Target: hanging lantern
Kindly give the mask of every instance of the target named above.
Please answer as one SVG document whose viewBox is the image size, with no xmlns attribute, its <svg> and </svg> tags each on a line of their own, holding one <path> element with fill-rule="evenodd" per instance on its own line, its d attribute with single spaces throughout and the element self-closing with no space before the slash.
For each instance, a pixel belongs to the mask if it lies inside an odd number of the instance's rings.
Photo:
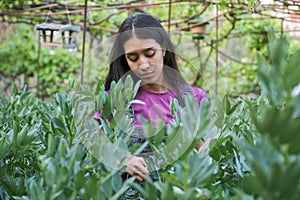
<svg viewBox="0 0 300 200">
<path fill-rule="evenodd" d="M 43 23 L 45 24 L 39 24 L 35 26 L 36 32 L 37 30 L 39 34 L 39 38 L 42 47 L 60 48 L 73 49 L 77 49 L 78 45 L 76 41 L 76 37 L 77 35 L 80 31 L 80 26 L 74 26 L 69 24 L 67 25 Z"/>
<path fill-rule="evenodd" d="M 204 36 L 206 32 L 206 28 L 209 23 L 210 22 L 200 23 L 205 21 L 206 20 L 200 17 L 193 19 L 189 21 L 188 20 L 188 25 L 193 25 L 191 26 L 190 26 L 190 30 L 193 34 L 193 39 L 204 39 Z M 199 25 L 196 25 L 197 24 Z"/>
</svg>

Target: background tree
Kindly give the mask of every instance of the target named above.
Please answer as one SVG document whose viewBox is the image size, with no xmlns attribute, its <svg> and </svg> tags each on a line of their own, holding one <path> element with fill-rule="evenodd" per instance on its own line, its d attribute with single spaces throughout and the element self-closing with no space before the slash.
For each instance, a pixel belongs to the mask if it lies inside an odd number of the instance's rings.
<svg viewBox="0 0 300 200">
<path fill-rule="evenodd" d="M 283 26 L 283 22 L 294 20 L 293 16 L 297 16 L 297 2 L 281 1 L 274 0 L 274 4 L 263 4 L 263 2 L 253 0 L 231 1 L 182 1 L 173 2 L 159 1 L 148 2 L 142 1 L 107 2 L 95 1 L 88 1 L 87 7 L 88 13 L 87 23 L 88 38 L 86 45 L 88 52 L 86 58 L 85 83 L 92 83 L 95 79 L 102 80 L 107 70 L 107 52 L 103 52 L 102 44 L 105 39 L 113 35 L 124 18 L 131 14 L 139 12 L 149 13 L 158 17 L 166 29 L 181 31 L 189 40 L 190 45 L 183 45 L 186 40 L 177 45 L 180 52 L 186 52 L 185 56 L 191 64 L 183 63 L 181 69 L 191 82 L 201 87 L 207 88 L 211 91 L 218 91 L 220 97 L 228 91 L 233 96 L 252 93 L 253 98 L 258 93 L 257 82 L 255 75 L 257 68 L 257 64 L 254 60 L 257 51 L 262 52 L 264 56 L 268 55 L 266 50 L 267 34 L 271 28 L 278 34 L 282 35 L 286 31 Z M 54 1 L 48 2 L 35 0 L 31 1 L 1 1 L 1 24 L 28 24 L 34 31 L 34 25 L 46 22 L 51 23 L 67 24 L 69 23 L 83 27 L 84 21 L 83 15 L 84 9 L 84 1 Z M 191 40 L 192 36 L 189 31 L 188 21 L 200 16 L 204 17 L 209 24 L 205 38 L 199 42 Z M 72 64 L 72 73 L 79 74 L 80 63 L 77 59 L 77 66 Z M 32 45 L 37 46 L 34 41 L 37 37 L 35 32 L 30 31 L 28 37 L 33 38 Z M 7 71 L 9 65 L 15 65 L 6 61 L 6 64 L 0 66 L 2 72 Z M 33 74 L 29 68 L 26 73 L 27 80 Z M 199 44 L 201 55 L 194 55 Z M 8 57 L 14 58 L 20 54 L 13 53 Z M 35 61 L 32 60 L 31 64 L 26 66 L 32 69 Z M 24 68 L 19 70 L 15 69 L 19 74 L 24 73 Z M 36 48 L 31 48 L 31 55 L 35 54 Z M 58 82 L 63 83 L 65 78 L 61 77 Z M 242 51 L 236 46 L 243 44 Z M 47 55 L 40 58 L 47 59 L 51 57 Z M 4 56 L 9 56 L 4 52 L 2 58 L 5 62 Z M 52 68 L 52 66 L 42 66 L 42 68 Z M 78 54 L 81 53 L 82 42 Z M 45 74 L 52 70 L 46 69 Z M 215 32 L 218 28 L 218 38 Z M 61 57 L 68 58 L 63 53 Z M 69 68 L 65 64 L 63 68 Z M 67 74 L 63 77 L 71 77 Z M 240 84 L 234 84 L 237 80 Z M 55 88 L 49 90 L 54 92 Z M 8 46 L 4 45 L 2 49 Z M 286 13 L 290 15 L 282 15 Z M 175 38 L 174 40 L 181 42 Z"/>
</svg>

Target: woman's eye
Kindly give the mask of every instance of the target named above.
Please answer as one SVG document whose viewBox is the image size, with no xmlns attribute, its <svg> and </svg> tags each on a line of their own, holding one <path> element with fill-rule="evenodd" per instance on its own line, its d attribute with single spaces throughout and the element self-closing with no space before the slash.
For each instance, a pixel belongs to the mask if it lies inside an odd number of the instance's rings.
<svg viewBox="0 0 300 200">
<path fill-rule="evenodd" d="M 132 62 L 136 62 L 138 60 L 138 56 L 132 55 L 126 57 Z"/>
<path fill-rule="evenodd" d="M 149 51 L 148 50 L 145 54 L 146 57 L 150 58 L 154 56 L 155 55 L 155 51 L 153 50 Z"/>
</svg>

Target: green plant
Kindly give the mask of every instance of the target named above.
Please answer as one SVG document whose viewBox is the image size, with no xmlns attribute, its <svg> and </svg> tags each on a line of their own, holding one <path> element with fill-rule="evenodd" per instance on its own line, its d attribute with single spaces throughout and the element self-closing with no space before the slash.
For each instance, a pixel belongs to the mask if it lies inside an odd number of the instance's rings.
<svg viewBox="0 0 300 200">
<path fill-rule="evenodd" d="M 132 129 L 129 118 L 125 114 L 138 88 L 130 78 L 113 84 L 108 95 L 101 82 L 93 88 L 86 88 L 80 91 L 75 88 L 66 94 L 57 94 L 48 102 L 37 98 L 25 88 L 19 91 L 14 89 L 10 98 L 0 98 L 0 199 L 122 199 L 126 190 L 130 187 L 138 191 L 140 195 L 146 199 L 265 199 L 299 199 L 300 195 L 300 162 L 299 158 L 300 96 L 292 94 L 293 88 L 298 85 L 300 72 L 298 67 L 300 51 L 290 51 L 286 38 L 272 40 L 268 47 L 270 60 L 266 60 L 258 55 L 259 66 L 257 79 L 262 91 L 261 96 L 255 100 L 249 98 L 230 99 L 229 95 L 225 95 L 222 101 L 211 100 L 209 105 L 203 104 L 199 108 L 191 96 L 186 97 L 187 107 L 181 108 L 175 100 L 170 106 L 175 113 L 180 113 L 175 120 L 173 127 L 168 129 L 169 137 L 164 145 L 161 141 L 161 134 L 151 135 L 153 128 L 149 125 L 145 130 L 150 139 L 140 146 L 128 148 L 128 134 Z M 121 178 L 124 170 L 121 164 L 128 155 L 138 153 L 148 142 L 155 152 L 153 157 L 147 160 L 152 176 L 142 185 L 132 177 L 125 181 Z M 93 117 L 95 109 L 103 111 L 101 128 Z M 204 144 L 198 152 L 194 150 L 195 143 L 204 138 Z M 171 145 L 174 140 L 179 146 Z"/>
<path fill-rule="evenodd" d="M 272 40 L 268 46 L 270 58 L 270 63 L 266 62 L 259 56 L 260 69 L 258 74 L 259 82 L 261 86 L 263 95 L 260 101 L 255 105 L 251 106 L 251 113 L 254 124 L 261 135 L 256 146 L 247 147 L 245 152 L 249 160 L 251 166 L 252 172 L 246 179 L 245 184 L 246 191 L 262 197 L 265 199 L 298 199 L 300 196 L 299 182 L 300 178 L 299 167 L 299 156 L 300 148 L 296 141 L 299 139 L 300 121 L 299 114 L 300 106 L 299 108 L 300 95 L 293 96 L 292 92 L 293 88 L 300 83 L 298 78 L 300 71 L 298 67 L 300 50 L 290 53 L 287 40 L 284 38 L 275 40 L 273 35 L 269 35 Z"/>
<path fill-rule="evenodd" d="M 39 66 L 39 73 L 37 73 L 38 51 L 38 43 L 32 26 L 19 24 L 13 28 L 18 34 L 14 34 L 13 36 L 6 39 L 0 46 L 0 58 L 1 62 L 0 67 L 1 75 L 14 77 L 23 74 L 25 75 L 25 83 L 27 83 L 29 89 L 36 88 L 36 83 L 37 75 L 39 79 L 39 95 L 45 97 L 50 96 L 58 92 L 63 92 L 67 87 L 70 81 L 70 77 L 76 77 L 80 67 L 80 54 L 63 49 L 57 49 L 41 48 Z"/>
</svg>

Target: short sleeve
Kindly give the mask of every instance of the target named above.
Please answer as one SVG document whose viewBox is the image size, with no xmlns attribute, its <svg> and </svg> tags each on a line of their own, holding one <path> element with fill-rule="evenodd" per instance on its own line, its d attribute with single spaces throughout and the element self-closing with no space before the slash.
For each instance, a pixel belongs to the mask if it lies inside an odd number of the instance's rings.
<svg viewBox="0 0 300 200">
<path fill-rule="evenodd" d="M 101 116 L 102 118 L 102 113 L 100 113 L 97 111 L 96 111 L 93 118 L 97 120 L 100 120 Z"/>
<path fill-rule="evenodd" d="M 207 104 L 209 102 L 207 94 L 200 88 L 194 87 L 192 89 L 193 95 L 197 101 L 199 105 L 200 105 L 200 104 L 202 100 L 206 100 Z"/>
</svg>

